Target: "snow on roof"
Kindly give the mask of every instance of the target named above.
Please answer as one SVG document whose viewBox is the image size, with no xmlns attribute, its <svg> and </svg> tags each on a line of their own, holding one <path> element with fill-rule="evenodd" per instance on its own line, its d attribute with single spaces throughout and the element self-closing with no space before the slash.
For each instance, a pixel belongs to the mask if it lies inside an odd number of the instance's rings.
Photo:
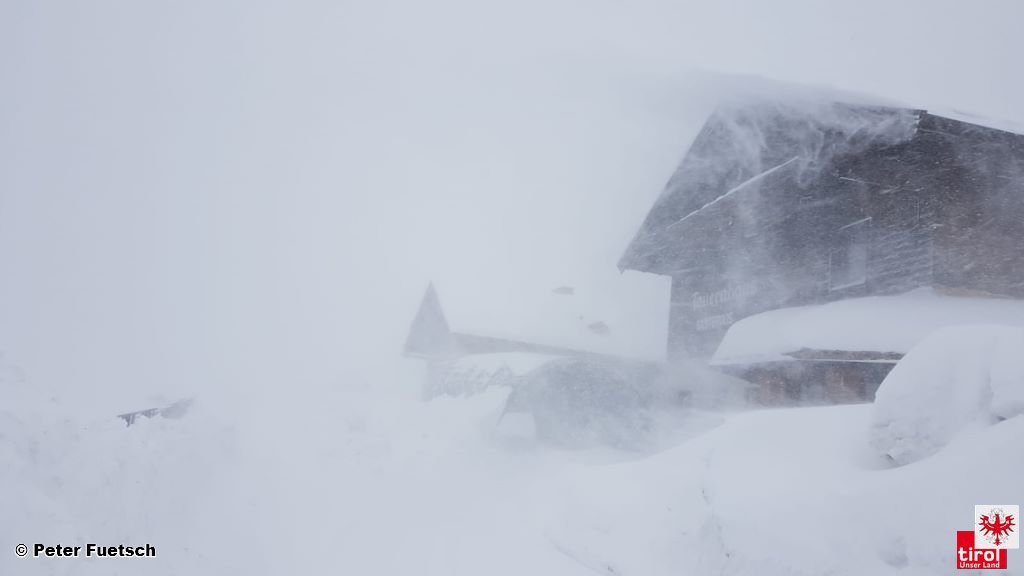
<svg viewBox="0 0 1024 576">
<path fill-rule="evenodd" d="M 1024 123 L 1014 121 L 1005 119 L 988 117 L 959 110 L 951 109 L 934 109 L 928 111 L 935 115 L 976 125 L 1021 135 L 1024 135 Z"/>
<path fill-rule="evenodd" d="M 805 349 L 827 351 L 892 353 L 904 354 L 933 331 L 949 326 L 972 324 L 995 324 L 1024 326 L 1024 301 L 1006 299 L 954 296 L 939 294 L 930 289 L 918 289 L 902 295 L 856 298 L 819 305 L 780 309 L 757 314 L 739 321 L 730 328 L 712 359 L 712 364 L 721 365 L 793 360 L 792 354 Z"/>
<path fill-rule="evenodd" d="M 552 347 L 638 359 L 659 360 L 664 358 L 666 349 L 670 282 L 668 278 L 633 272 L 621 274 L 613 270 L 608 276 L 584 283 L 561 279 L 546 281 L 539 279 L 474 278 L 472 282 L 451 282 L 439 281 L 434 283 L 444 315 L 452 332 L 506 339 Z"/>
</svg>

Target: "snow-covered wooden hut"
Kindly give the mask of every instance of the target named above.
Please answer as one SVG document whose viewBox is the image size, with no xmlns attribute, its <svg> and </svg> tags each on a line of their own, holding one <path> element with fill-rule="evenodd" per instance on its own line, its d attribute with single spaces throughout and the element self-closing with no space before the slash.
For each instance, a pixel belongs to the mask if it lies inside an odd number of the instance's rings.
<svg viewBox="0 0 1024 576">
<path fill-rule="evenodd" d="M 403 351 L 406 356 L 427 360 L 429 373 L 428 394 L 471 392 L 521 375 L 554 358 L 577 357 L 594 357 L 621 364 L 654 364 L 664 361 L 667 326 L 668 286 L 665 280 L 654 276 L 631 273 L 615 277 L 599 287 L 530 282 L 432 283 L 427 287 L 408 333 Z"/>
<path fill-rule="evenodd" d="M 805 96 L 728 102 L 710 116 L 619 261 L 620 268 L 660 274 L 672 278 L 668 347 L 670 358 L 711 358 L 732 326 L 743 319 L 766 311 L 872 296 L 891 296 L 922 288 L 979 297 L 1024 299 L 1024 131 L 961 115 L 941 115 L 915 109 L 844 102 Z M 858 378 L 868 383 L 859 398 L 867 398 L 887 370 L 857 365 Z M 862 314 L 881 315 L 888 309 L 862 310 Z M 841 333 L 849 328 L 839 323 L 827 329 Z M 775 337 L 769 327 L 760 336 L 771 341 Z M 804 379 L 790 380 L 797 388 Z"/>
</svg>

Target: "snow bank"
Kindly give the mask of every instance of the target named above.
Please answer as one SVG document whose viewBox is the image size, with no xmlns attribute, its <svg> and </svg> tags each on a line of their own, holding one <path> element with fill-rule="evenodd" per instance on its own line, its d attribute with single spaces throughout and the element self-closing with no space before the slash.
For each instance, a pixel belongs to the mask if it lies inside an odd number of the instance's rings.
<svg viewBox="0 0 1024 576">
<path fill-rule="evenodd" d="M 926 338 L 906 355 L 886 378 L 877 392 L 870 435 L 872 447 L 899 464 L 910 463 L 934 454 L 964 430 L 981 427 L 1024 413 L 1024 329 L 996 325 L 951 327 L 941 330 Z"/>
<path fill-rule="evenodd" d="M 921 289 L 897 296 L 868 297 L 844 300 L 820 305 L 789 308 L 769 311 L 740 320 L 730 328 L 712 359 L 712 363 L 719 365 L 786 360 L 793 359 L 787 355 L 803 349 L 854 352 L 906 353 L 933 331 L 950 326 L 968 324 L 1000 324 L 1024 327 L 1024 302 L 1004 299 L 947 296 L 938 294 L 929 289 Z"/>
<path fill-rule="evenodd" d="M 0 381 L 0 488 L 5 496 L 0 499 L 0 541 L 5 548 L 0 557 L 0 574 L 91 574 L 132 573 L 161 575 L 222 573 L 254 568 L 243 551 L 255 537 L 248 533 L 237 538 L 224 531 L 224 519 L 240 511 L 231 504 L 246 493 L 231 472 L 237 456 L 233 432 L 200 404 L 183 419 L 142 418 L 129 428 L 112 413 L 100 419 L 79 416 L 75 409 L 25 380 Z M 157 549 L 157 558 L 110 559 L 94 558 L 64 559 L 18 558 L 11 551 L 16 543 L 83 546 L 87 543 L 144 545 L 151 542 Z"/>
<path fill-rule="evenodd" d="M 153 561 L 111 563 L 34 561 L 0 553 L 0 574 L 107 574 L 188 575 L 301 573 L 538 576 L 725 574 L 732 575 L 920 576 L 952 573 L 954 531 L 968 529 L 974 503 L 1024 501 L 1024 460 L 1014 457 L 1024 430 L 1024 417 L 962 431 L 940 453 L 913 466 L 886 468 L 864 443 L 863 432 L 872 420 L 872 405 L 770 410 L 720 415 L 654 452 L 634 453 L 601 448 L 568 452 L 537 441 L 508 441 L 495 432 L 510 390 L 496 387 L 473 396 L 420 402 L 414 389 L 387 380 L 317 411 L 301 396 L 274 404 L 275 410 L 308 409 L 313 415 L 290 435 L 273 419 L 259 421 L 261 437 L 235 431 L 235 416 L 210 409 L 201 397 L 186 418 L 141 420 L 129 429 L 118 419 L 85 420 L 30 388 L 23 390 L 25 410 L 0 404 L 5 436 L 0 442 L 0 486 L 10 498 L 0 498 L 0 542 L 153 540 L 162 555 Z M 1019 399 L 993 386 L 993 410 L 1007 415 Z M 1012 366 L 994 362 L 991 374 L 1012 374 Z M 289 457 L 272 454 L 276 442 Z M 1020 345 L 1004 338 L 995 347 Z M 1011 552 L 1011 571 L 1021 560 Z"/>
<path fill-rule="evenodd" d="M 701 574 L 812 576 L 927 576 L 953 573 L 955 531 L 971 529 L 973 505 L 983 501 L 1020 502 L 1024 496 L 1019 480 L 1024 471 L 1024 460 L 1014 457 L 1024 426 L 1024 418 L 1016 418 L 962 435 L 940 454 L 913 467 L 887 468 L 873 459 L 861 435 L 871 418 L 871 406 L 853 406 L 765 410 L 731 416 L 724 424 L 673 449 L 641 460 L 575 470 L 573 487 L 565 491 L 564 502 L 552 512 L 549 525 L 552 541 L 591 573 L 658 576 Z M 1021 561 L 1011 551 L 1010 570 Z"/>
<path fill-rule="evenodd" d="M 913 466 L 888 468 L 862 436 L 875 415 L 872 405 L 770 410 L 720 415 L 723 420 L 659 452 L 595 458 L 593 452 L 560 452 L 541 443 L 489 448 L 484 442 L 471 449 L 466 442 L 480 423 L 456 433 L 454 414 L 475 409 L 486 397 L 430 403 L 423 410 L 445 415 L 434 424 L 417 424 L 416 429 L 444 428 L 465 456 L 432 460 L 433 488 L 425 488 L 432 509 L 458 509 L 463 526 L 446 522 L 431 544 L 444 548 L 427 555 L 432 563 L 426 574 L 473 568 L 489 573 L 514 573 L 513 565 L 491 564 L 480 554 L 495 549 L 495 537 L 516 545 L 515 567 L 537 574 L 643 574 L 652 576 L 678 574 L 882 576 L 920 576 L 953 573 L 955 531 L 969 529 L 974 504 L 982 501 L 1017 502 L 1024 499 L 1019 479 L 1024 473 L 1024 460 L 1015 457 L 1024 419 L 1013 417 L 989 427 L 969 427 L 954 437 L 943 451 Z M 978 342 L 964 354 L 989 353 L 993 386 L 992 411 L 1001 416 L 1013 415 L 1018 397 L 1004 391 L 1015 390 L 1011 350 L 1022 349 L 1015 329 L 995 328 L 999 337 L 959 336 Z M 471 525 L 487 509 L 500 517 L 494 530 L 478 534 Z M 923 388 L 936 374 L 920 372 L 914 376 Z M 1019 560 L 1011 553 L 1011 571 Z"/>
</svg>

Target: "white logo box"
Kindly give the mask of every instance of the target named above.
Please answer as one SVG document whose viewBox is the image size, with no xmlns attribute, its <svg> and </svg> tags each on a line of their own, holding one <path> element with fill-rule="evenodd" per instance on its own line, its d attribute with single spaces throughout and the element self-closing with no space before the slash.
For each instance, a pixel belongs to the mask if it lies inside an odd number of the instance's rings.
<svg viewBox="0 0 1024 576">
<path fill-rule="evenodd" d="M 1019 549 L 1020 535 L 1020 525 L 1019 505 L 976 505 L 974 519 L 975 543 L 976 547 L 987 547 L 1004 549 Z M 990 523 L 997 523 L 996 514 L 1000 515 L 998 521 L 1001 525 L 1006 523 L 1008 518 L 1012 518 L 1012 526 L 1005 530 L 996 530 L 999 534 L 999 545 L 995 543 L 996 535 L 986 529 L 983 523 L 982 516 L 987 516 Z"/>
</svg>

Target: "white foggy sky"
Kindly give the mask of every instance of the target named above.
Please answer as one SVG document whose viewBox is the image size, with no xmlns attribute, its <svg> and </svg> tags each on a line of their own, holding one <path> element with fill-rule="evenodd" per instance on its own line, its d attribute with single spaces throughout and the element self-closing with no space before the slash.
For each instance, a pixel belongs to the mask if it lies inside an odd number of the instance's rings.
<svg viewBox="0 0 1024 576">
<path fill-rule="evenodd" d="M 815 1 L 642 2 L 307 2 L 61 2 L 6 0 L 0 7 L 0 342 L 36 381 L 72 394 L 173 392 L 228 384 L 238 391 L 262 383 L 362 378 L 392 362 L 426 279 L 437 274 L 466 279 L 507 271 L 544 277 L 605 278 L 704 118 L 706 79 L 692 70 L 749 74 L 865 92 L 927 108 L 952 108 L 1024 123 L 1024 77 L 1020 73 L 1024 4 L 1012 1 L 819 2 Z"/>
</svg>

